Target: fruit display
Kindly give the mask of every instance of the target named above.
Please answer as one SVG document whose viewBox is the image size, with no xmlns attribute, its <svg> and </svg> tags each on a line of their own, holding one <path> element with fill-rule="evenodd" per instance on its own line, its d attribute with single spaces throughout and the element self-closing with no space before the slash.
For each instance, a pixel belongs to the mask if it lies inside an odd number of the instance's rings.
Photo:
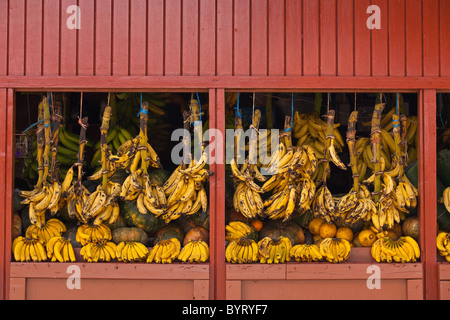
<svg viewBox="0 0 450 320">
<path fill-rule="evenodd" d="M 446 232 L 441 231 L 437 236 L 436 241 L 436 243 L 439 255 L 445 257 L 446 261 L 450 263 L 450 234 Z"/>
<path fill-rule="evenodd" d="M 291 258 L 291 252 L 292 244 L 290 240 L 286 237 L 281 236 L 275 240 L 270 237 L 265 237 L 258 242 L 259 255 L 260 263 L 265 263 L 270 264 L 275 263 L 275 264 L 288 262 Z"/>
<path fill-rule="evenodd" d="M 88 117 L 78 117 L 79 134 L 68 139 L 67 120 L 57 116 L 55 108 L 49 104 L 47 97 L 43 97 L 39 105 L 36 127 L 36 143 L 37 181 L 31 190 L 21 190 L 16 193 L 21 198 L 17 203 L 24 236 L 16 235 L 12 250 L 15 261 L 25 261 L 75 262 L 77 250 L 85 262 L 173 263 L 177 262 L 196 263 L 207 262 L 209 258 L 209 225 L 208 182 L 211 174 L 208 170 L 207 153 L 203 147 L 199 160 L 188 152 L 184 162 L 172 171 L 167 171 L 175 164 L 162 161 L 158 153 L 165 148 L 153 148 L 156 124 L 166 121 L 164 108 L 171 98 L 171 94 L 143 94 L 143 99 L 139 101 L 139 94 L 120 94 L 108 93 L 108 104 L 101 107 L 101 123 L 97 126 L 95 119 L 88 123 Z M 199 102 L 191 97 L 189 110 L 185 110 L 185 128 L 189 130 L 192 124 L 195 133 L 202 139 L 202 124 L 199 118 L 205 113 L 199 109 Z M 60 154 L 66 154 L 65 147 L 74 151 L 69 163 L 60 161 Z M 157 132 L 158 137 L 167 136 L 162 132 Z M 97 137 L 100 132 L 98 141 L 88 137 Z M 62 164 L 68 166 L 60 171 Z M 175 220 L 182 222 L 178 227 Z M 73 144 L 68 146 L 66 139 Z"/>
<path fill-rule="evenodd" d="M 230 263 L 255 263 L 247 254 L 252 242 L 277 243 L 283 237 L 288 238 L 293 250 L 282 259 L 269 258 L 267 248 L 259 252 L 260 263 L 274 263 L 287 262 L 291 258 L 297 262 L 318 262 L 341 263 L 348 260 L 353 247 L 372 247 L 381 235 L 403 243 L 405 237 L 417 236 L 418 224 L 413 224 L 411 219 L 417 220 L 418 190 L 407 175 L 408 167 L 417 157 L 417 116 L 402 114 L 403 110 L 393 106 L 386 110 L 389 99 L 384 102 L 375 95 L 373 112 L 369 114 L 367 109 L 350 111 L 346 123 L 334 123 L 338 111 L 328 104 L 325 112 L 316 108 L 315 112 L 303 113 L 293 107 L 291 116 L 285 114 L 284 128 L 279 130 L 279 141 L 272 139 L 274 132 L 265 129 L 260 108 L 253 106 L 252 121 L 249 125 L 250 133 L 246 132 L 247 142 L 242 144 L 243 126 L 238 101 L 228 107 L 234 110 L 235 121 L 234 154 L 229 165 L 232 182 L 228 185 L 230 213 L 226 227 L 226 260 Z M 294 223 L 302 230 L 303 238 L 300 242 L 283 226 Z M 398 261 L 415 262 L 420 258 L 420 248 L 413 258 Z M 372 120 L 367 123 L 359 120 L 370 115 Z M 250 229 L 254 221 L 258 221 L 258 230 Z M 378 262 L 391 262 L 396 260 L 382 259 Z M 346 129 L 346 141 L 341 135 Z M 401 228 L 405 222 L 406 232 Z M 345 116 L 338 114 L 340 121 Z M 275 227 L 270 221 L 278 222 Z M 270 150 L 270 156 L 264 153 Z"/>
<path fill-rule="evenodd" d="M 382 237 L 376 241 L 374 243 L 371 248 L 371 253 L 373 258 L 378 262 L 385 262 L 389 263 L 394 262 L 403 263 L 416 262 L 420 257 L 420 249 L 416 241 L 412 238 L 408 236 L 404 236 L 394 241 L 391 237 Z"/>
<path fill-rule="evenodd" d="M 255 240 L 244 238 L 235 239 L 230 241 L 226 248 L 225 254 L 227 262 L 234 263 L 240 263 L 238 264 L 247 263 L 254 263 L 259 261 L 259 250 L 258 245 Z"/>
<path fill-rule="evenodd" d="M 443 192 L 442 196 L 439 200 L 439 202 L 444 204 L 447 211 L 450 212 L 450 187 L 447 187 Z"/>
</svg>

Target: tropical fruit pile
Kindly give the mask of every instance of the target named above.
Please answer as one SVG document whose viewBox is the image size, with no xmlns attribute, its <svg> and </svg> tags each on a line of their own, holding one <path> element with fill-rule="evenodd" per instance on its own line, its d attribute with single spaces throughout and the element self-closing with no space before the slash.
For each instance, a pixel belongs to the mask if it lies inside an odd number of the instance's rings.
<svg viewBox="0 0 450 320">
<path fill-rule="evenodd" d="M 408 168 L 417 158 L 417 117 L 402 114 L 397 106 L 385 111 L 386 104 L 378 101 L 373 108 L 372 119 L 369 123 L 358 123 L 359 111 L 350 112 L 346 128 L 346 140 L 342 137 L 344 126 L 335 122 L 336 111 L 328 106 L 326 114 L 293 112 L 292 117 L 286 116 L 278 141 L 271 139 L 271 131 L 261 130 L 261 111 L 254 107 L 248 143 L 242 148 L 242 119 L 237 105 L 235 115 L 235 134 L 234 155 L 230 163 L 231 180 L 228 187 L 231 192 L 229 222 L 226 228 L 226 260 L 231 263 L 254 263 L 259 258 L 260 263 L 283 263 L 291 259 L 300 262 L 311 262 L 326 261 L 332 263 L 340 263 L 349 259 L 352 247 L 367 247 L 378 246 L 383 248 L 383 259 L 378 254 L 372 257 L 379 262 L 416 262 L 420 257 L 420 249 L 417 244 L 418 234 L 417 206 L 419 197 L 417 187 L 406 175 Z M 308 239 L 298 242 L 280 232 L 271 231 L 267 239 L 263 236 L 265 228 L 272 220 L 281 224 L 295 223 L 308 234 Z M 336 190 L 335 175 L 350 185 L 347 190 Z M 263 225 L 261 232 L 255 232 L 251 227 L 256 220 Z M 357 129 L 370 126 L 369 135 L 364 129 L 359 133 Z M 257 243 L 259 251 L 256 255 L 253 242 Z M 289 239 L 289 243 L 281 241 L 282 237 Z M 378 240 L 382 236 L 390 240 Z M 391 258 L 385 258 L 388 251 Z M 260 150 L 268 150 L 267 155 Z M 291 248 L 284 253 L 286 247 Z"/>
<path fill-rule="evenodd" d="M 45 96 L 40 104 L 36 133 L 37 182 L 32 190 L 19 191 L 22 220 L 26 235 L 14 238 L 12 249 L 14 260 L 24 262 L 30 261 L 73 262 L 81 259 L 88 262 L 112 262 L 171 263 L 177 261 L 189 263 L 201 263 L 209 260 L 209 221 L 207 184 L 210 174 L 207 168 L 207 152 L 202 150 L 201 159 L 197 159 L 188 152 L 183 161 L 173 172 L 164 170 L 159 155 L 150 143 L 148 126 L 156 123 L 149 117 L 156 117 L 160 120 L 164 112 L 164 105 L 158 105 L 158 97 L 169 97 L 165 95 L 144 95 L 148 100 L 139 102 L 138 129 L 137 135 L 132 134 L 135 130 L 117 125 L 118 121 L 125 125 L 123 111 L 114 97 L 103 110 L 100 131 L 100 139 L 95 145 L 88 140 L 89 125 L 87 116 L 79 119 L 80 132 L 72 162 L 63 175 L 60 169 L 60 150 L 64 150 L 59 142 L 65 141 L 62 117 L 50 113 L 56 110 Z M 191 124 L 195 124 L 194 132 L 201 135 L 201 122 L 197 119 L 201 114 L 196 100 L 191 100 L 189 110 L 185 110 L 185 129 L 190 130 Z M 94 147 L 93 158 L 85 160 L 86 148 L 89 144 Z M 120 93 L 119 98 L 127 97 Z M 90 174 L 83 172 L 87 168 Z"/>
</svg>

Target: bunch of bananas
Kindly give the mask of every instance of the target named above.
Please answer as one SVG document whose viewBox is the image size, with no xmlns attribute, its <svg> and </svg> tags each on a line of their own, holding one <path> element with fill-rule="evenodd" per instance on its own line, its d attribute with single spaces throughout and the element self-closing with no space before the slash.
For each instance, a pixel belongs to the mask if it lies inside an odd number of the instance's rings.
<svg viewBox="0 0 450 320">
<path fill-rule="evenodd" d="M 104 241 L 108 241 L 112 239 L 112 234 L 110 228 L 104 224 L 101 224 L 97 226 L 87 224 L 83 224 L 78 227 L 76 235 L 76 241 L 82 244 L 84 247 L 87 243 Z"/>
<path fill-rule="evenodd" d="M 450 128 L 448 128 L 444 130 L 439 137 L 442 142 L 444 146 L 450 146 Z"/>
<path fill-rule="evenodd" d="M 38 239 L 32 238 L 27 238 L 20 236 L 13 241 L 12 248 L 12 253 L 13 251 L 15 261 L 20 262 L 29 262 L 31 261 L 36 262 L 47 261 L 47 254 L 44 246 Z"/>
<path fill-rule="evenodd" d="M 356 143 L 356 127 L 358 112 L 354 110 L 351 114 L 348 121 L 347 140 L 350 156 L 350 162 L 349 166 L 351 167 L 353 180 L 353 185 L 350 191 L 345 195 L 339 199 L 336 205 L 336 211 L 338 216 L 348 225 L 352 225 L 361 219 L 367 222 L 371 221 L 372 217 L 372 214 L 376 214 L 377 208 L 374 202 L 372 201 L 370 192 L 366 186 L 360 184 L 360 173 L 358 170 L 358 155 L 355 147 Z"/>
<path fill-rule="evenodd" d="M 256 231 L 253 226 L 250 225 L 242 221 L 232 221 L 227 225 L 226 226 L 226 241 L 231 241 L 249 237 L 251 235 Z"/>
<path fill-rule="evenodd" d="M 206 213 L 208 206 L 208 198 L 204 185 L 209 180 L 210 172 L 204 168 L 207 161 L 207 156 L 205 150 L 201 158 L 197 163 L 193 158 L 190 164 L 186 166 L 182 164 L 178 167 L 165 183 L 162 188 L 167 200 L 166 209 L 161 217 L 167 223 L 178 218 L 183 215 L 189 216 L 202 210 Z"/>
<path fill-rule="evenodd" d="M 227 262 L 232 263 L 240 263 L 238 264 L 247 263 L 251 263 L 258 262 L 259 255 L 259 251 L 257 243 L 253 240 L 244 238 L 232 240 L 227 245 L 225 254 Z"/>
<path fill-rule="evenodd" d="M 65 225 L 61 221 L 57 219 L 50 219 L 41 227 L 34 225 L 30 225 L 27 229 L 25 234 L 26 238 L 33 238 L 38 239 L 44 246 L 54 237 L 62 236 L 61 235 L 68 230 Z"/>
<path fill-rule="evenodd" d="M 349 241 L 345 239 L 339 238 L 326 238 L 321 241 L 319 249 L 321 254 L 328 262 L 333 263 L 340 263 L 347 260 L 350 255 L 351 251 L 351 246 Z"/>
<path fill-rule="evenodd" d="M 416 262 L 420 257 L 420 248 L 417 243 L 414 239 L 408 236 L 403 236 L 396 240 L 394 240 L 391 238 L 386 236 L 380 238 L 374 242 L 371 248 L 371 254 L 374 259 L 378 262 L 385 262 L 390 263 L 394 261 L 400 263 Z"/>
<path fill-rule="evenodd" d="M 150 252 L 147 258 L 147 263 L 151 263 L 153 262 L 166 264 L 167 263 L 171 263 L 177 258 L 180 253 L 181 249 L 181 245 L 180 241 L 176 238 L 172 238 L 170 239 L 162 240 L 155 245 Z"/>
<path fill-rule="evenodd" d="M 312 202 L 312 210 L 315 217 L 320 217 L 329 223 L 340 218 L 339 214 L 337 210 L 335 201 L 330 191 L 327 186 L 327 179 L 330 172 L 330 162 L 332 162 L 339 168 L 346 171 L 347 167 L 342 162 L 337 154 L 335 146 L 336 141 L 340 138 L 336 135 L 334 126 L 335 112 L 334 110 L 329 110 L 327 114 L 326 131 L 326 137 L 322 160 L 323 166 L 323 174 L 320 183 L 322 184 L 318 189 Z"/>
<path fill-rule="evenodd" d="M 210 251 L 208 245 L 205 241 L 199 240 L 191 240 L 183 247 L 178 255 L 177 259 L 183 262 L 187 262 L 191 263 L 198 262 L 206 262 L 209 258 Z"/>
<path fill-rule="evenodd" d="M 439 202 L 444 204 L 445 206 L 447 211 L 450 212 L 450 187 L 446 187 L 448 188 L 444 189 L 442 197 L 439 200 Z"/>
<path fill-rule="evenodd" d="M 80 253 L 85 261 L 90 262 L 108 262 L 116 258 L 116 246 L 113 242 L 105 240 L 101 240 L 94 242 L 90 242 L 85 245 L 81 248 Z"/>
<path fill-rule="evenodd" d="M 293 246 L 290 251 L 290 253 L 291 257 L 295 259 L 295 261 L 300 262 L 319 262 L 323 260 L 323 257 L 318 246 L 315 244 L 300 244 Z"/>
<path fill-rule="evenodd" d="M 450 262 L 450 234 L 446 232 L 441 231 L 437 236 L 436 241 L 436 243 L 439 255 L 445 257 L 446 261 Z"/>
<path fill-rule="evenodd" d="M 265 237 L 258 242 L 258 247 L 260 263 L 265 263 L 270 264 L 274 263 L 277 264 L 282 263 L 289 262 L 291 257 L 290 252 L 292 244 L 289 238 L 282 236 L 275 240 L 270 237 Z"/>
<path fill-rule="evenodd" d="M 149 252 L 146 246 L 139 242 L 120 242 L 116 247 L 116 256 L 119 262 L 144 262 Z"/>
<path fill-rule="evenodd" d="M 48 258 L 53 262 L 59 261 L 60 262 L 76 262 L 76 258 L 73 247 L 70 241 L 61 236 L 55 236 L 50 239 L 46 246 Z"/>
<path fill-rule="evenodd" d="M 120 164 L 119 168 L 125 168 L 130 164 L 125 160 L 129 160 L 129 158 L 124 158 L 127 152 L 134 152 L 134 150 L 129 148 L 132 146 L 129 142 L 133 142 L 133 137 L 130 132 L 126 129 L 120 126 L 111 127 L 107 134 L 107 143 L 110 151 L 112 155 L 117 154 L 120 159 L 117 164 Z M 95 171 L 101 167 L 101 141 L 98 141 L 94 146 L 95 151 L 91 159 L 90 164 L 91 168 L 97 169 Z"/>
<path fill-rule="evenodd" d="M 317 158 L 323 159 L 325 156 L 324 150 L 326 149 L 327 133 L 326 135 L 327 123 L 321 119 L 317 113 L 307 114 L 299 114 L 299 112 L 295 112 L 294 116 L 293 137 L 297 139 L 297 146 L 309 145 L 313 148 Z M 341 124 L 333 124 L 332 134 L 334 135 L 336 140 L 334 146 L 337 152 L 340 153 L 345 145 L 343 138 L 338 129 Z"/>
</svg>

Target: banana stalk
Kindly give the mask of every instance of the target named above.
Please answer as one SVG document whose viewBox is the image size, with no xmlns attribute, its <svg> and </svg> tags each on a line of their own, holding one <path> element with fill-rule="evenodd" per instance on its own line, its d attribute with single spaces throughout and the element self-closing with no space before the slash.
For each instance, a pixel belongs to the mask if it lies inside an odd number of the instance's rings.
<svg viewBox="0 0 450 320">
<path fill-rule="evenodd" d="M 49 161 L 50 159 L 50 155 L 52 142 L 51 135 L 51 120 L 50 109 L 48 101 L 49 100 L 45 97 L 43 102 L 44 110 L 44 128 L 45 142 L 45 146 L 43 155 L 44 165 L 44 171 L 42 179 L 44 183 L 47 179 L 49 171 L 50 165 Z"/>
<path fill-rule="evenodd" d="M 189 162 L 190 163 L 191 156 L 190 149 L 190 139 L 187 137 L 183 137 L 184 151 L 184 158 L 182 166 L 184 170 Z M 190 128 L 190 117 L 189 113 L 186 109 L 183 113 L 184 125 L 185 133 L 188 133 Z"/>
<path fill-rule="evenodd" d="M 239 159 L 241 155 L 240 154 L 241 151 L 240 146 L 240 140 L 243 132 L 242 119 L 240 115 L 238 113 L 235 118 L 235 143 L 234 147 L 235 147 L 234 151 L 236 163 L 238 164 L 240 163 Z"/>
<path fill-rule="evenodd" d="M 42 189 L 43 179 L 44 167 L 43 156 L 45 145 L 44 122 L 43 124 L 44 118 L 44 105 L 43 101 L 39 104 L 38 111 L 38 120 L 36 133 L 37 137 L 37 151 L 38 173 L 38 181 L 36 185 L 36 189 Z"/>
<path fill-rule="evenodd" d="M 77 166 L 78 166 L 77 189 L 81 189 L 82 178 L 83 172 L 82 172 L 84 156 L 84 149 L 87 142 L 86 136 L 86 132 L 88 125 L 88 117 L 85 117 L 81 119 L 81 126 L 79 142 L 79 150 L 77 156 L 78 161 Z"/>
<path fill-rule="evenodd" d="M 404 169 L 404 159 L 402 158 L 401 151 L 401 130 L 400 119 L 399 115 L 395 114 L 394 113 L 392 123 L 393 121 L 393 130 L 395 146 L 395 156 L 397 163 L 400 167 L 399 168 L 399 176 L 403 175 Z"/>
<path fill-rule="evenodd" d="M 256 166 L 257 162 L 257 151 L 258 137 L 257 137 L 260 124 L 261 116 L 261 111 L 257 109 L 254 113 L 252 121 L 252 129 L 250 138 L 249 149 L 249 161 L 251 174 L 253 174 L 254 166 Z"/>
<path fill-rule="evenodd" d="M 356 141 L 356 126 L 358 114 L 358 111 L 353 111 L 350 116 L 348 121 L 347 138 L 347 142 L 349 150 L 351 167 L 352 172 L 353 184 L 354 192 L 358 192 L 359 188 L 359 184 L 358 159 L 358 155 L 355 153 L 357 152 L 355 147 Z"/>
<path fill-rule="evenodd" d="M 102 174 L 102 189 L 106 191 L 108 180 L 108 171 L 107 152 L 108 154 L 107 134 L 110 126 L 111 112 L 111 108 L 110 106 L 106 106 L 105 110 L 103 115 L 102 124 L 100 128 L 101 134 L 101 152 Z"/>
<path fill-rule="evenodd" d="M 287 149 L 291 147 L 292 145 L 292 127 L 293 121 L 292 117 L 288 116 L 285 117 L 285 122 L 283 136 L 283 140 L 285 144 Z"/>
<path fill-rule="evenodd" d="M 202 156 L 203 149 L 203 129 L 202 124 L 200 120 L 200 109 L 198 100 L 193 99 L 192 98 L 189 106 L 190 110 L 190 114 L 191 120 L 193 123 L 194 139 L 194 157 L 196 161 L 200 161 L 200 160 Z M 201 145 L 202 147 L 200 150 L 196 150 L 195 147 L 199 145 Z"/>
<path fill-rule="evenodd" d="M 381 118 L 383 109 L 385 105 L 380 103 L 375 106 L 373 114 L 372 121 L 371 135 L 371 139 L 373 151 L 373 156 L 372 162 L 374 165 L 375 180 L 374 181 L 374 198 L 375 202 L 378 202 L 380 198 L 381 184 L 381 177 L 380 173 L 381 169 L 381 163 L 380 158 L 381 152 L 380 148 L 381 140 Z"/>
<path fill-rule="evenodd" d="M 142 109 L 140 113 L 140 131 L 139 135 L 140 139 L 140 147 L 137 149 L 140 150 L 141 162 L 141 167 L 143 174 L 147 174 L 148 173 L 147 166 L 147 140 L 148 142 L 147 133 L 148 109 L 149 104 L 146 100 L 142 105 Z"/>
<path fill-rule="evenodd" d="M 325 187 L 326 183 L 327 177 L 331 170 L 330 167 L 330 155 L 329 148 L 330 148 L 333 137 L 334 128 L 335 112 L 334 110 L 329 110 L 327 116 L 326 140 L 326 141 L 324 153 L 325 157 L 323 166 L 324 170 L 323 171 L 322 182 Z"/>
<path fill-rule="evenodd" d="M 54 181 L 59 181 L 58 169 L 57 164 L 57 159 L 59 139 L 60 126 L 61 124 L 60 122 L 62 118 L 61 113 L 61 108 L 60 106 L 56 106 L 54 110 L 54 114 L 52 124 L 53 129 L 52 138 L 52 147 L 51 152 L 52 158 L 51 167 L 50 172 L 51 170 L 51 180 Z"/>
</svg>

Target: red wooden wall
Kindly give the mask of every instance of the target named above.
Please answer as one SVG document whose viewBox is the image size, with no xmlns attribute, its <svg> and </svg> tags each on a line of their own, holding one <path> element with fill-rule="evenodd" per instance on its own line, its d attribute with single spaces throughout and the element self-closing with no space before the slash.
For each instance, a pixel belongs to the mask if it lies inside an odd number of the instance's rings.
<svg viewBox="0 0 450 320">
<path fill-rule="evenodd" d="M 246 76 L 450 76 L 450 5 L 449 0 L 61 0 L 0 0 L 0 75 L 61 75 L 180 76 L 240 75 Z M 377 4 L 381 10 L 381 30 L 369 30 L 365 24 L 370 15 L 366 11 L 370 4 Z M 81 30 L 69 30 L 65 24 L 71 14 L 66 12 L 68 6 L 77 3 L 81 10 Z"/>
</svg>

